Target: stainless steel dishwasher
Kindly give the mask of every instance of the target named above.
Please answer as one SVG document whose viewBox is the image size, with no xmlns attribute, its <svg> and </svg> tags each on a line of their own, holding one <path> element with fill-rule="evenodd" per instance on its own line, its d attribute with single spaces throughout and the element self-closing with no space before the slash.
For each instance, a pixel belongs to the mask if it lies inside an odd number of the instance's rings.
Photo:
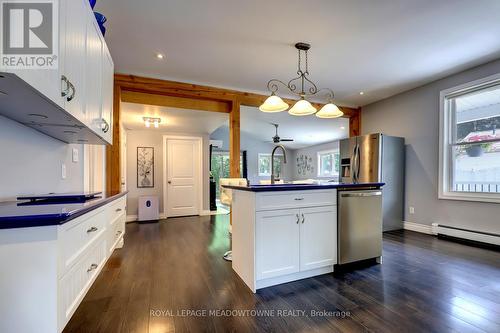
<svg viewBox="0 0 500 333">
<path fill-rule="evenodd" d="M 382 253 L 382 190 L 357 190 L 355 191 L 343 191 L 339 192 L 338 237 L 338 264 L 344 264 L 366 259 L 375 258 L 381 259 Z"/>
</svg>

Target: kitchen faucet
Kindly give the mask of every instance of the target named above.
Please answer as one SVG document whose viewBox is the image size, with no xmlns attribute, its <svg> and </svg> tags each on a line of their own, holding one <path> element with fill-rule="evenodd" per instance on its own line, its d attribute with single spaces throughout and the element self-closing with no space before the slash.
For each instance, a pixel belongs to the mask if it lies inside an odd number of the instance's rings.
<svg viewBox="0 0 500 333">
<path fill-rule="evenodd" d="M 277 149 L 280 148 L 282 149 L 283 153 L 284 160 L 283 161 L 285 165 L 287 162 L 286 155 L 286 151 L 284 146 L 282 145 L 276 145 L 272 151 L 271 158 L 271 184 L 275 184 L 275 177 L 276 179 L 274 172 L 274 156 Z"/>
</svg>

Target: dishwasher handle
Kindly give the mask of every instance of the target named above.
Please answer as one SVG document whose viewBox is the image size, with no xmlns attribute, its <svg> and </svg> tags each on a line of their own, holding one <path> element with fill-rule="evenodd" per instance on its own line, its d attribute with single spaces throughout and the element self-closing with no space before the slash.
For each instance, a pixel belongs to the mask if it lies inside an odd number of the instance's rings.
<svg viewBox="0 0 500 333">
<path fill-rule="evenodd" d="M 342 193 L 341 196 L 344 197 L 366 197 L 381 196 L 383 192 L 379 191 L 375 191 L 377 192 L 364 192 L 358 193 L 360 192 L 354 193 Z"/>
</svg>

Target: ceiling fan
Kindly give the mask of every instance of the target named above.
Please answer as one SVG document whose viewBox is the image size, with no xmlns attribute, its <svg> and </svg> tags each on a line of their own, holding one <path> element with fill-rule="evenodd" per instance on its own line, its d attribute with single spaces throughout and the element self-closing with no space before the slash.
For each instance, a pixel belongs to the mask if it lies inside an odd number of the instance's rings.
<svg viewBox="0 0 500 333">
<path fill-rule="evenodd" d="M 272 137 L 272 141 L 275 143 L 286 142 L 290 142 L 295 140 L 290 138 L 286 139 L 283 139 L 279 136 L 278 131 L 279 124 L 271 123 L 275 128 L 276 129 L 276 133 L 274 137 Z"/>
</svg>

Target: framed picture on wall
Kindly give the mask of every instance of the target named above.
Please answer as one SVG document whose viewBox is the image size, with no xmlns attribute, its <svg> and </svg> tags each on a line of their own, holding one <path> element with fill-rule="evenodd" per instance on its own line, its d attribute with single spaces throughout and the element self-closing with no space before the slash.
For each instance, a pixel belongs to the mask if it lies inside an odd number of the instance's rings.
<svg viewBox="0 0 500 333">
<path fill-rule="evenodd" d="M 137 188 L 154 188 L 154 147 L 137 147 Z"/>
</svg>

